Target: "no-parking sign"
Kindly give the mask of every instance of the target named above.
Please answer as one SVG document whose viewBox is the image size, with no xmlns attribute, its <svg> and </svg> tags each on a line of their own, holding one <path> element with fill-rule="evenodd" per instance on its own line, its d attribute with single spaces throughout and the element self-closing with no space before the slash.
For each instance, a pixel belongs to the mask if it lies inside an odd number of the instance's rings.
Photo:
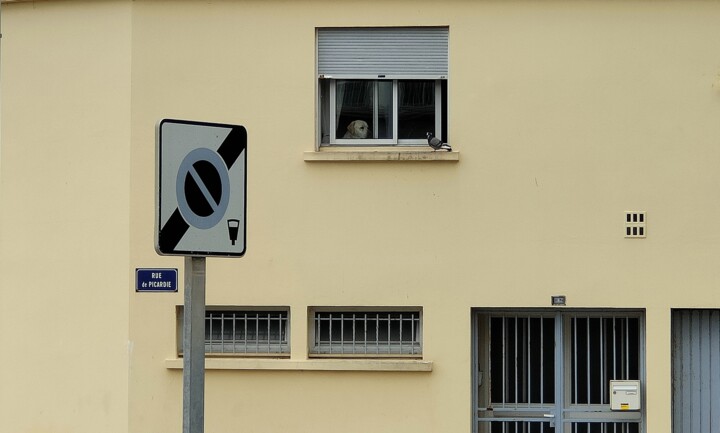
<svg viewBox="0 0 720 433">
<path fill-rule="evenodd" d="M 169 119 L 159 121 L 156 128 L 156 215 L 155 248 L 159 255 L 205 256 L 241 256 L 245 254 L 246 221 L 247 133 L 244 126 Z"/>
</svg>

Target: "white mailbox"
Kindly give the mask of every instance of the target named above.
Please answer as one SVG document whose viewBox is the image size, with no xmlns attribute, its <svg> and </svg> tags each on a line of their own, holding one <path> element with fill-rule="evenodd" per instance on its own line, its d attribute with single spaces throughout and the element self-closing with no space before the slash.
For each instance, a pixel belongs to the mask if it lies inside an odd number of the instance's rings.
<svg viewBox="0 0 720 433">
<path fill-rule="evenodd" d="M 641 404 L 641 400 L 640 381 L 636 380 L 610 380 L 610 402 L 611 410 L 616 411 L 633 411 L 640 410 Z"/>
</svg>

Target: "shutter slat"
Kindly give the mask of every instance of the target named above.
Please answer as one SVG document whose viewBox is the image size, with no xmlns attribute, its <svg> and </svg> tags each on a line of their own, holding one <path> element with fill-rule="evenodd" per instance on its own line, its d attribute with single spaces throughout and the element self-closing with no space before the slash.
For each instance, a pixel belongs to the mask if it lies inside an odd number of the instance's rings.
<svg viewBox="0 0 720 433">
<path fill-rule="evenodd" d="M 361 76 L 372 75 L 425 76 L 429 78 L 446 77 L 448 73 L 448 29 L 444 27 L 428 27 L 426 28 L 384 28 L 318 29 L 318 74 L 323 75 Z"/>
</svg>

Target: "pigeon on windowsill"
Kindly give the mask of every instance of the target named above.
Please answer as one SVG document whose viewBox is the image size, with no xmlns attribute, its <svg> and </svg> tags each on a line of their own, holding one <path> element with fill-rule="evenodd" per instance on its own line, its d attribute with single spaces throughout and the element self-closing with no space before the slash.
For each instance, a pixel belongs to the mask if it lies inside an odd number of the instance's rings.
<svg viewBox="0 0 720 433">
<path fill-rule="evenodd" d="M 431 132 L 427 132 L 427 138 L 429 146 L 432 147 L 435 151 L 440 150 L 452 151 L 452 149 L 450 145 L 446 143 L 443 143 L 442 140 L 434 136 Z"/>
</svg>

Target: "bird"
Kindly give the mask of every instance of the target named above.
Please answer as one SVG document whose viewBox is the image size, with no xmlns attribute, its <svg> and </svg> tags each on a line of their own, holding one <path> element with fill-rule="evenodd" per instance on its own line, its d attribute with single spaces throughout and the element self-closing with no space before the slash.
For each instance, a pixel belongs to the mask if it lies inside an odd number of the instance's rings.
<svg viewBox="0 0 720 433">
<path fill-rule="evenodd" d="M 434 136 L 430 131 L 426 133 L 429 146 L 436 150 L 440 150 L 453 151 L 450 145 L 442 142 L 442 140 Z"/>
</svg>

